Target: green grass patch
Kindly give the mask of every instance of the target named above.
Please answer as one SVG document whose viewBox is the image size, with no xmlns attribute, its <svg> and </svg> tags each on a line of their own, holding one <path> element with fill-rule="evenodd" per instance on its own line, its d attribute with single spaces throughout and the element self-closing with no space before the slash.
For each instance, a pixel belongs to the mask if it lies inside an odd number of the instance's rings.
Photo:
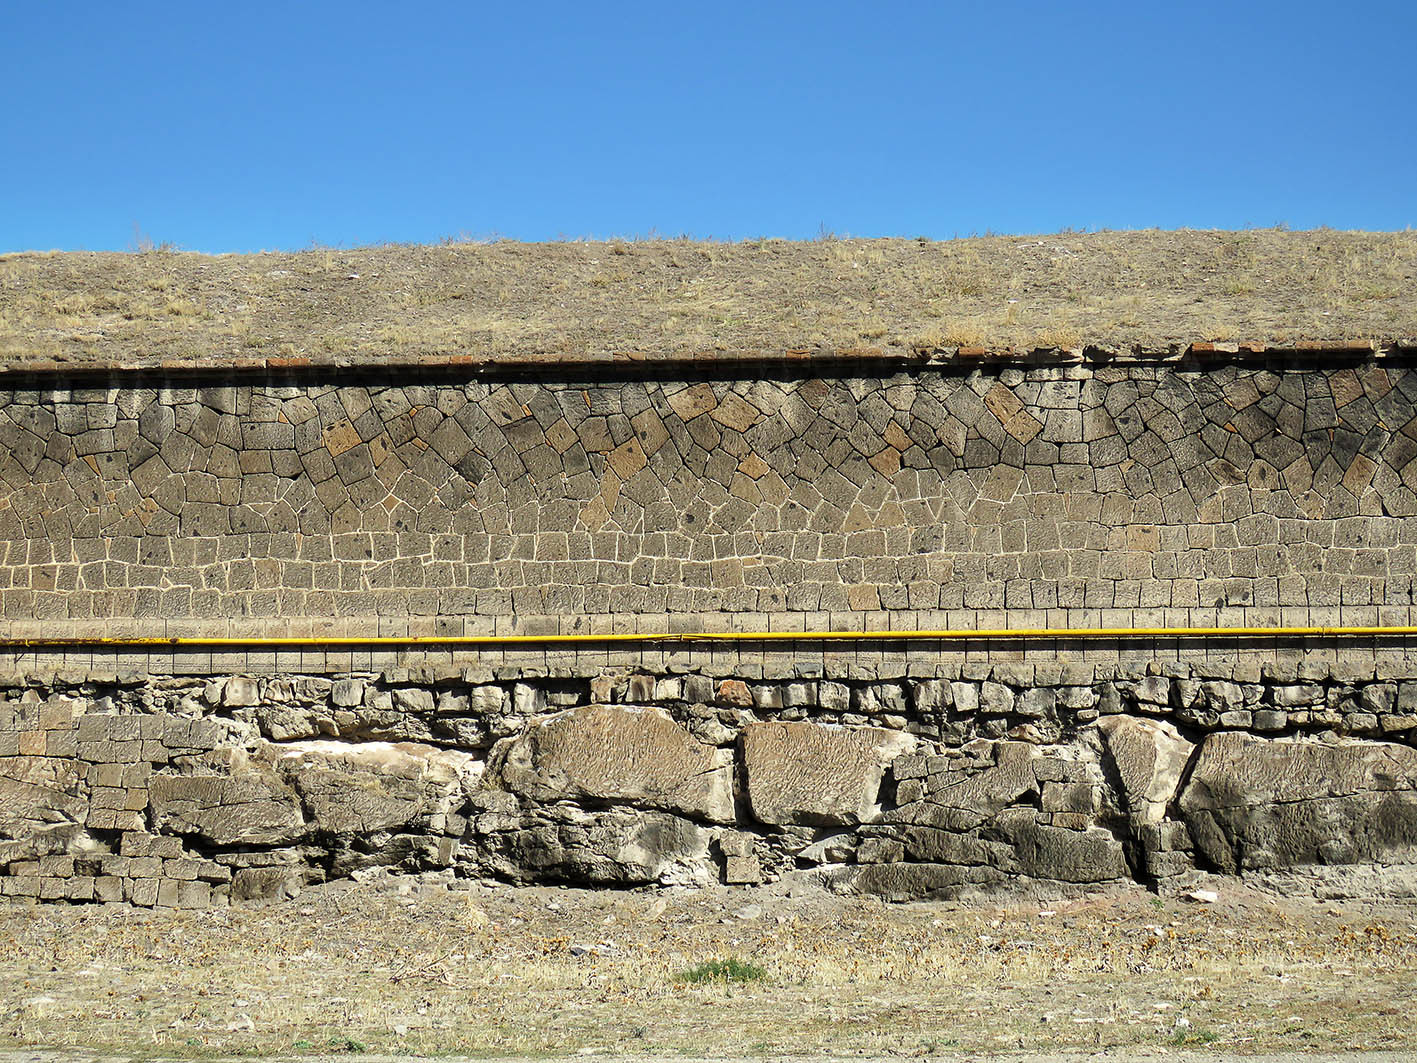
<svg viewBox="0 0 1417 1063">
<path fill-rule="evenodd" d="M 689 984 L 732 983 L 749 983 L 765 980 L 768 976 L 767 970 L 760 966 L 736 957 L 704 961 L 678 974 L 674 981 Z"/>
<path fill-rule="evenodd" d="M 1208 1045 L 1218 1040 L 1218 1035 L 1210 1030 L 1202 1028 L 1195 1029 L 1183 1028 L 1175 1031 L 1169 1040 L 1168 1044 L 1178 1047 L 1200 1045 Z"/>
</svg>

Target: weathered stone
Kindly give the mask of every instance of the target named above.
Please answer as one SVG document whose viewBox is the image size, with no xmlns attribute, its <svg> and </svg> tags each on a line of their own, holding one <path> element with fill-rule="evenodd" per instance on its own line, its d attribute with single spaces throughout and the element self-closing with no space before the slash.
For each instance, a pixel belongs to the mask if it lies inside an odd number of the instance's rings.
<svg viewBox="0 0 1417 1063">
<path fill-rule="evenodd" d="M 405 827 L 453 812 L 480 776 L 483 764 L 471 754 L 411 743 L 310 741 L 287 744 L 272 752 L 273 764 L 298 793 L 309 816 L 311 829 L 327 834 L 365 834 Z"/>
<path fill-rule="evenodd" d="M 1013 741 L 985 742 L 975 743 L 976 763 L 961 764 L 954 770 L 931 773 L 924 796 L 925 804 L 950 812 L 946 819 L 953 830 L 973 830 L 1026 798 L 1031 798 L 1041 793 L 1033 765 L 1042 758 L 1033 744 Z"/>
<path fill-rule="evenodd" d="M 912 736 L 879 728 L 844 729 L 804 722 L 751 723 L 743 729 L 741 742 L 749 802 L 754 816 L 759 822 L 771 824 L 847 825 L 869 821 L 878 815 L 881 780 L 891 759 L 915 746 Z"/>
<path fill-rule="evenodd" d="M 344 707 L 353 707 L 362 704 L 364 698 L 365 688 L 364 681 L 346 678 L 335 681 L 331 689 L 331 699 L 334 705 Z"/>
<path fill-rule="evenodd" d="M 751 707 L 754 703 L 752 694 L 747 684 L 740 680 L 732 679 L 726 679 L 719 684 L 717 692 L 717 700 L 723 704 L 744 707 Z"/>
<path fill-rule="evenodd" d="M 231 755 L 209 761 L 212 774 L 157 775 L 150 782 L 150 806 L 154 826 L 163 831 L 190 836 L 212 845 L 273 844 L 291 841 L 303 835 L 306 829 L 298 793 L 268 765 L 232 750 Z M 218 768 L 227 774 L 214 774 Z"/>
<path fill-rule="evenodd" d="M 229 707 L 243 707 L 257 705 L 260 701 L 257 682 L 253 679 L 246 677 L 234 677 L 227 680 L 224 687 L 222 697 L 222 703 Z"/>
<path fill-rule="evenodd" d="M 860 893 L 878 896 L 887 901 L 905 901 L 925 899 L 950 900 L 977 897 L 1003 884 L 1006 877 L 1003 872 L 991 867 L 924 863 L 874 863 L 841 871 L 833 878 L 838 887 Z"/>
<path fill-rule="evenodd" d="M 1363 741 L 1269 740 L 1234 732 L 1208 736 L 1179 804 L 1200 853 L 1215 867 L 1225 872 L 1277 869 L 1319 864 L 1412 863 L 1417 855 L 1417 750 L 1390 743 Z"/>
<path fill-rule="evenodd" d="M 392 692 L 395 706 L 402 711 L 416 713 L 432 713 L 435 709 L 435 700 L 433 694 L 430 690 L 420 687 L 398 688 Z"/>
<path fill-rule="evenodd" d="M 507 829 L 476 838 L 477 861 L 487 870 L 518 881 L 557 880 L 593 885 L 635 885 L 654 882 L 666 885 L 706 885 L 717 877 L 709 853 L 710 832 L 686 819 L 661 812 L 608 811 L 595 814 L 566 810 L 553 819 L 528 818 Z"/>
<path fill-rule="evenodd" d="M 1121 843 L 1112 832 L 1100 827 L 1094 827 L 1084 830 L 1073 830 L 1024 821 L 1015 828 L 1012 839 L 1021 872 L 1033 878 L 1072 883 L 1099 883 L 1129 878 L 1129 870 Z"/>
<path fill-rule="evenodd" d="M 1015 703 L 1015 695 L 1009 687 L 993 682 L 983 682 L 980 687 L 979 708 L 987 714 L 1004 715 L 1014 711 Z"/>
<path fill-rule="evenodd" d="M 510 790 L 535 800 L 590 799 L 596 801 L 614 801 L 679 812 L 717 822 L 733 821 L 731 752 L 700 743 L 660 708 L 596 705 L 560 713 L 534 723 L 507 747 L 498 771 L 499 781 Z"/>
<path fill-rule="evenodd" d="M 1017 699 L 1013 710 L 1020 715 L 1032 718 L 1040 718 L 1053 715 L 1056 704 L 1056 696 L 1054 690 L 1047 688 L 1032 688 L 1022 693 Z"/>
<path fill-rule="evenodd" d="M 83 823 L 89 807 L 82 795 L 84 768 L 77 761 L 43 756 L 12 756 L 0 758 L 0 837 L 23 838 L 37 831 L 47 831 L 58 823 Z"/>
<path fill-rule="evenodd" d="M 1100 720 L 1097 726 L 1103 735 L 1108 753 L 1116 769 L 1126 810 L 1138 825 L 1155 825 L 1163 820 L 1195 746 L 1180 735 L 1173 725 L 1160 721 L 1123 716 L 1110 716 Z"/>
</svg>

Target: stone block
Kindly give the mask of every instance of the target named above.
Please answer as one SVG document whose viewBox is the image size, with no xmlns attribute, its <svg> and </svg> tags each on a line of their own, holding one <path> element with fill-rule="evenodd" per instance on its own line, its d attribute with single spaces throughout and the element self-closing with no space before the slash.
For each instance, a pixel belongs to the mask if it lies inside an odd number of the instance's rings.
<svg viewBox="0 0 1417 1063">
<path fill-rule="evenodd" d="M 1228 872 L 1277 869 L 1316 864 L 1417 863 L 1417 750 L 1395 744 L 1360 740 L 1278 742 L 1233 732 L 1208 736 L 1179 805 L 1197 846 L 1214 865 Z"/>
<path fill-rule="evenodd" d="M 563 800 L 571 798 L 621 802 L 695 815 L 717 823 L 733 821 L 731 752 L 700 743 L 660 708 L 595 705 L 560 713 L 535 722 L 510 744 L 501 768 L 500 781 L 509 790 L 535 800 Z"/>
<path fill-rule="evenodd" d="M 909 752 L 916 742 L 910 735 L 878 728 L 843 729 L 802 722 L 751 723 L 742 730 L 741 743 L 749 800 L 755 820 L 770 824 L 848 825 L 869 821 L 879 814 L 880 785 L 887 765 L 899 754 Z"/>
</svg>

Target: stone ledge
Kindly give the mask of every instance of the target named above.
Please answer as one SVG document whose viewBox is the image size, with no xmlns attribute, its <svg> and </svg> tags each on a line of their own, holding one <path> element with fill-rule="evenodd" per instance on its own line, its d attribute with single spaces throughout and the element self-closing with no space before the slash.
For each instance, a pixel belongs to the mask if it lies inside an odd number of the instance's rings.
<svg viewBox="0 0 1417 1063">
<path fill-rule="evenodd" d="M 434 648 L 442 639 L 551 639 L 569 637 L 611 643 L 626 636 L 670 636 L 665 642 L 688 641 L 691 635 L 791 635 L 764 643 L 819 642 L 821 633 L 862 633 L 873 645 L 895 641 L 934 645 L 1013 642 L 1008 637 L 960 635 L 939 639 L 905 633 L 936 632 L 1067 630 L 1101 642 L 1183 641 L 1189 644 L 1222 643 L 1231 638 L 1271 641 L 1253 629 L 1368 627 L 1404 628 L 1417 626 L 1417 605 L 1358 606 L 1113 609 L 977 609 L 767 613 L 756 612 L 540 614 L 494 616 L 368 616 L 276 618 L 137 618 L 0 620 L 0 640 L 70 640 L 112 644 L 127 640 L 252 640 L 252 648 L 262 640 L 292 639 L 308 642 L 309 646 L 266 646 L 267 650 L 318 648 L 321 640 L 419 640 Z M 1209 629 L 1235 628 L 1238 634 L 1155 634 L 1152 629 Z M 1283 641 L 1334 642 L 1335 638 L 1316 633 L 1274 636 Z M 1072 642 L 1068 636 L 1020 636 L 1019 640 L 1041 645 Z M 155 644 L 108 648 L 160 653 L 184 647 Z M 1132 636 L 1090 636 L 1090 630 L 1137 628 Z M 1389 636 L 1351 636 L 1353 642 L 1381 638 L 1415 638 L 1397 634 Z M 220 651 L 220 644 L 200 647 Z"/>
<path fill-rule="evenodd" d="M 656 373 L 789 366 L 820 366 L 831 374 L 878 370 L 882 366 L 928 368 L 1094 364 L 1172 364 L 1192 359 L 1208 363 L 1343 356 L 1367 359 L 1408 358 L 1417 353 L 1417 336 L 1375 340 L 1353 338 L 1297 341 L 1291 345 L 1249 341 L 1199 341 L 1152 346 L 1091 344 L 1075 347 L 970 346 L 927 348 L 789 348 L 754 350 L 642 351 L 424 355 L 413 359 L 369 353 L 360 357 L 308 355 L 262 356 L 193 356 L 186 358 L 92 360 L 16 359 L 0 362 L 0 378 L 39 378 L 61 376 L 68 380 L 155 374 L 218 376 L 299 375 L 314 371 L 366 371 L 381 374 L 418 375 L 525 371 L 534 375 L 550 370 L 633 369 Z"/>
</svg>

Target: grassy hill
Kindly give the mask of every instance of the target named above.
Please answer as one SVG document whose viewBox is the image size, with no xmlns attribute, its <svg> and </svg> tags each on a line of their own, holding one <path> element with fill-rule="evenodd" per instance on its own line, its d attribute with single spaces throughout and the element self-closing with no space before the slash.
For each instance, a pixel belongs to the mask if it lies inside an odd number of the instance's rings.
<svg viewBox="0 0 1417 1063">
<path fill-rule="evenodd" d="M 945 241 L 917 239 L 714 242 L 669 240 L 550 243 L 456 243 L 252 254 L 29 252 L 0 255 L 0 358 L 88 361 L 283 355 L 322 359 L 620 352 L 775 351 L 801 347 L 1157 347 L 1201 341 L 1393 340 L 1417 336 L 1417 233 L 1245 230 L 995 236 Z"/>
</svg>

